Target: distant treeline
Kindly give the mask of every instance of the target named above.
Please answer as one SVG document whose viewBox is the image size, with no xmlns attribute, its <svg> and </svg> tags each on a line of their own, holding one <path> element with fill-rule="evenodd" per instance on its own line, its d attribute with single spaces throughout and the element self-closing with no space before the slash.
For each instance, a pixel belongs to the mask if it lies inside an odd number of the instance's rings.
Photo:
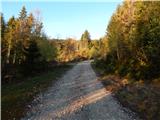
<svg viewBox="0 0 160 120">
<path fill-rule="evenodd" d="M 50 43 L 54 46 L 56 46 L 57 50 L 57 56 L 56 60 L 60 62 L 80 61 L 82 60 L 93 59 L 102 56 L 102 55 L 105 56 L 107 49 L 107 43 L 106 39 L 95 40 L 91 40 L 89 32 L 86 30 L 82 35 L 81 39 L 79 40 L 75 40 L 71 38 L 65 39 L 67 40 L 62 40 L 54 39 L 50 40 Z"/>
</svg>

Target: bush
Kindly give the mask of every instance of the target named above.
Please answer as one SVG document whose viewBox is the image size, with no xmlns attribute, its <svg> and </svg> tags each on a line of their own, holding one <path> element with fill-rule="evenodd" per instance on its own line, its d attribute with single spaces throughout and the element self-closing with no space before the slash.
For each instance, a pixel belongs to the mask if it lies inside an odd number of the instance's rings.
<svg viewBox="0 0 160 120">
<path fill-rule="evenodd" d="M 114 72 L 116 68 L 116 60 L 115 56 L 112 55 L 114 54 L 107 54 L 106 59 L 95 59 L 95 67 L 96 67 L 103 70 L 105 73 L 114 73 Z"/>
<path fill-rule="evenodd" d="M 129 68 L 128 68 L 127 64 L 124 64 L 120 65 L 117 71 L 120 76 L 124 76 L 127 75 L 128 71 Z"/>
</svg>

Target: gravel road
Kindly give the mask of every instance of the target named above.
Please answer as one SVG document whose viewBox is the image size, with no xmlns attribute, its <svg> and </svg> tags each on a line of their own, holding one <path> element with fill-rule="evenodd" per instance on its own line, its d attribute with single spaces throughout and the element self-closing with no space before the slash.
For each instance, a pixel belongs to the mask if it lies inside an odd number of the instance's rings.
<svg viewBox="0 0 160 120">
<path fill-rule="evenodd" d="M 111 91 L 106 91 L 101 82 L 97 80 L 97 77 L 90 64 L 90 61 L 83 61 L 85 62 L 81 62 L 76 65 L 70 70 L 61 78 L 54 83 L 47 91 L 38 95 L 30 106 L 27 106 L 31 108 L 30 109 L 27 114 L 22 120 L 140 120 L 134 116 L 136 115 L 120 105 L 112 95 Z"/>
</svg>

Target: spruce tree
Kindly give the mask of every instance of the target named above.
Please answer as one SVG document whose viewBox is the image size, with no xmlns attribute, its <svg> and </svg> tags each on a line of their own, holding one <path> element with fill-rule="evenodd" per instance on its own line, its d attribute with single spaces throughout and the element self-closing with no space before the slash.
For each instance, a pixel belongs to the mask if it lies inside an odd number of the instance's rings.
<svg viewBox="0 0 160 120">
<path fill-rule="evenodd" d="M 2 12 L 0 18 L 1 16 L 1 51 L 2 61 L 2 65 L 5 60 L 6 52 L 7 51 L 6 48 L 6 42 L 4 38 L 5 34 L 6 26 L 4 19 Z"/>
<path fill-rule="evenodd" d="M 89 34 L 88 30 L 84 30 L 86 31 L 82 34 L 81 39 L 81 48 L 86 48 L 84 49 L 88 48 L 91 48 L 91 43 L 90 32 Z"/>
<path fill-rule="evenodd" d="M 23 6 L 21 11 L 19 15 L 19 19 L 22 20 L 26 19 L 27 17 L 27 12 L 25 6 Z"/>
<path fill-rule="evenodd" d="M 35 40 L 31 40 L 28 47 L 26 48 L 25 46 L 23 52 L 25 56 L 25 60 L 22 66 L 23 68 L 23 74 L 26 75 L 31 75 L 38 70 L 41 60 L 41 55 L 39 49 Z"/>
</svg>

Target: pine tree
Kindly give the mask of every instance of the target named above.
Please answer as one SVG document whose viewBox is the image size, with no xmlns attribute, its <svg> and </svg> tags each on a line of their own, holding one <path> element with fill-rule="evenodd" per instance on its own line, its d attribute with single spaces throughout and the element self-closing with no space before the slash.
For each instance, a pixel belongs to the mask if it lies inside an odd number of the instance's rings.
<svg viewBox="0 0 160 120">
<path fill-rule="evenodd" d="M 85 29 L 85 31 L 82 35 L 81 39 L 82 41 L 86 41 L 90 42 L 91 41 L 90 34 L 87 29 L 86 31 Z"/>
<path fill-rule="evenodd" d="M 91 48 L 91 43 L 90 32 L 89 34 L 88 30 L 84 30 L 86 31 L 82 34 L 81 39 L 81 48 L 88 49 L 86 48 Z"/>
<path fill-rule="evenodd" d="M 3 14 L 1 12 L 0 15 L 1 19 L 0 17 L 1 21 L 0 22 L 0 27 L 1 31 L 0 29 L 1 35 L 1 83 L 5 82 L 4 81 L 4 78 L 6 74 L 7 69 L 6 71 L 7 68 L 6 66 L 7 56 L 6 58 L 7 52 L 7 43 L 5 38 L 6 30 L 6 24 L 4 20 Z"/>
<path fill-rule="evenodd" d="M 4 19 L 2 12 L 1 14 L 0 12 L 1 16 L 0 14 L 1 19 L 0 17 L 1 21 L 0 23 L 1 29 L 0 27 L 1 31 L 1 37 L 3 41 L 5 30 L 6 27 Z"/>
<path fill-rule="evenodd" d="M 6 61 L 6 60 L 7 46 L 5 38 L 6 25 L 4 19 L 2 12 L 0 16 L 1 18 L 1 23 L 0 21 L 1 26 L 0 24 L 1 28 L 0 27 L 1 31 L 1 58 L 2 70 L 3 68 L 3 67 Z"/>
<path fill-rule="evenodd" d="M 23 52 L 25 56 L 25 60 L 22 66 L 24 76 L 25 75 L 30 75 L 34 73 L 34 72 L 38 70 L 38 67 L 41 65 L 39 64 L 41 61 L 41 55 L 39 49 L 35 40 L 33 40 L 35 39 L 31 40 L 29 46 L 26 48 L 25 46 Z"/>
<path fill-rule="evenodd" d="M 25 57 L 22 51 L 23 51 L 23 47 L 27 47 L 29 44 L 31 34 L 32 26 L 32 22 L 34 21 L 31 21 L 33 16 L 30 15 L 28 18 L 27 13 L 25 6 L 23 6 L 19 14 L 19 18 L 18 19 L 20 27 L 19 25 L 19 31 L 18 35 L 19 33 L 19 37 L 18 46 L 19 44 L 18 49 L 19 49 L 18 52 L 19 56 L 18 54 L 19 65 L 20 64 L 25 60 Z"/>
<path fill-rule="evenodd" d="M 27 17 L 27 12 L 25 6 L 23 6 L 19 15 L 19 19 L 21 20 L 25 20 Z"/>
</svg>

